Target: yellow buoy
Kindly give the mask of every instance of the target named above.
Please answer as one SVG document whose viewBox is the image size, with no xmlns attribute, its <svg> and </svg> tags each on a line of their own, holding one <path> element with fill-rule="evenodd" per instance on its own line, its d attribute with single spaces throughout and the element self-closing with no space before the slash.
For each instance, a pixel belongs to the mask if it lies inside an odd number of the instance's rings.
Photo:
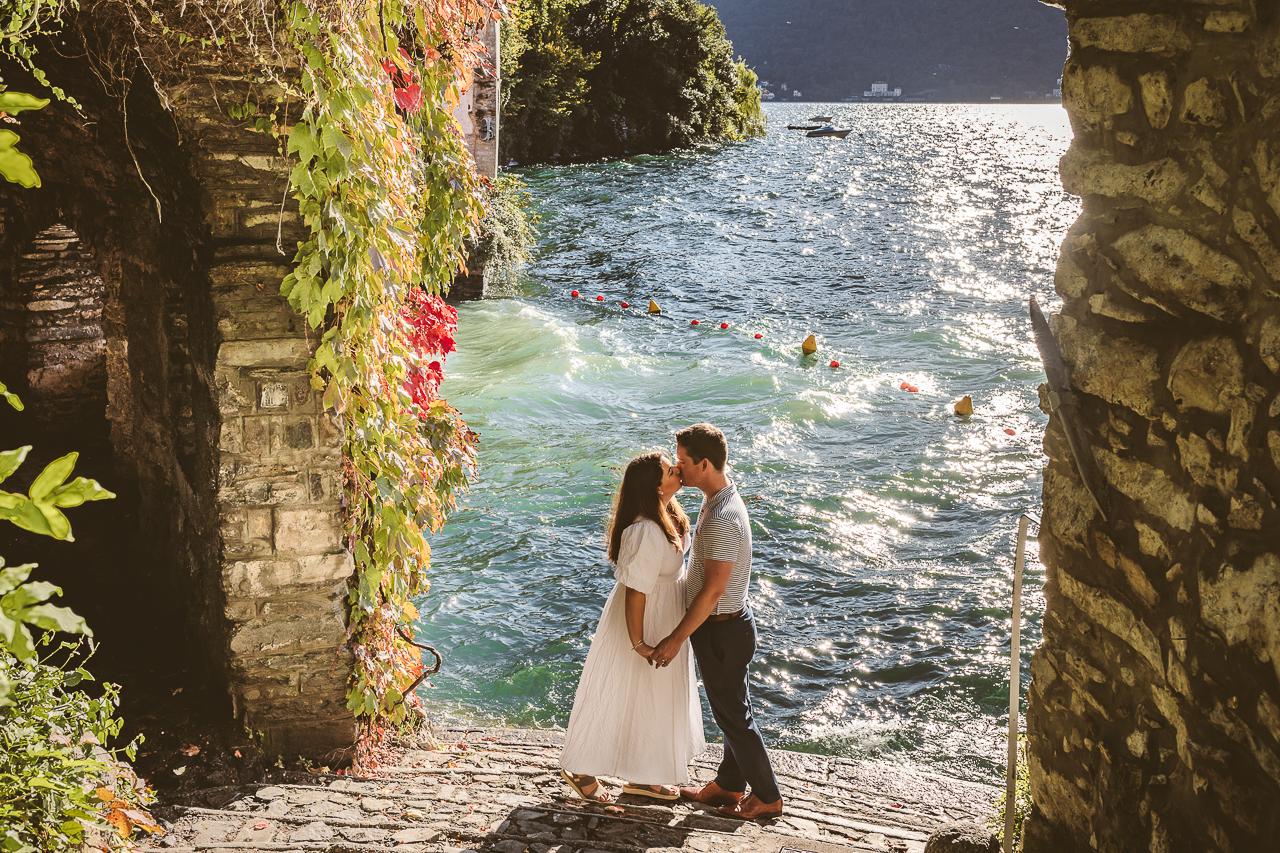
<svg viewBox="0 0 1280 853">
<path fill-rule="evenodd" d="M 649 306 L 648 313 L 653 314 L 657 314 L 661 312 L 661 310 L 656 301 L 651 300 Z"/>
<path fill-rule="evenodd" d="M 812 354 L 817 352 L 817 343 L 814 335 L 810 334 L 802 343 L 802 352 L 805 354 Z"/>
<path fill-rule="evenodd" d="M 972 400 L 970 396 L 966 395 L 956 402 L 953 407 L 955 415 L 961 417 L 971 416 L 974 411 Z"/>
</svg>

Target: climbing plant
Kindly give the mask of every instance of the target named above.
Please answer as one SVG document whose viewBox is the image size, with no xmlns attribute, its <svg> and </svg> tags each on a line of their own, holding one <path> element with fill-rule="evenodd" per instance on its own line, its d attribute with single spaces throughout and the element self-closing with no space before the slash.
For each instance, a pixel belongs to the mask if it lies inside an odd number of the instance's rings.
<svg viewBox="0 0 1280 853">
<path fill-rule="evenodd" d="M 422 667 L 417 648 L 400 640 L 397 629 L 417 616 L 411 600 L 426 591 L 430 549 L 427 536 L 442 524 L 475 463 L 475 438 L 452 407 L 436 396 L 444 357 L 453 347 L 454 312 L 437 299 L 465 263 L 464 244 L 484 212 L 481 187 L 452 114 L 473 68 L 484 61 L 479 36 L 484 23 L 498 12 L 488 0 L 393 0 L 374 4 L 336 4 L 324 9 L 298 2 L 290 8 L 289 30 L 305 63 L 299 80 L 303 119 L 289 131 L 287 150 L 299 157 L 290 182 L 311 236 L 299 248 L 281 291 L 320 336 L 310 371 L 325 405 L 344 420 L 348 543 L 358 571 L 350 595 L 350 639 L 356 662 L 348 706 L 366 721 L 365 756 L 386 721 L 400 722 L 415 698 L 404 693 Z"/>
</svg>

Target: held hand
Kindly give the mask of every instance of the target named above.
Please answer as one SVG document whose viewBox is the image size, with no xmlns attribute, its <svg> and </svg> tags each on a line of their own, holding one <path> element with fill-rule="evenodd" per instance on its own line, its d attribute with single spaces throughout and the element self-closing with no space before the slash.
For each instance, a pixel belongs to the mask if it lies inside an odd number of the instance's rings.
<svg viewBox="0 0 1280 853">
<path fill-rule="evenodd" d="M 656 667 L 664 667 L 669 665 L 670 663 L 679 652 L 683 641 L 676 638 L 672 635 L 662 640 L 654 650 L 650 656 L 650 660 Z"/>
<path fill-rule="evenodd" d="M 654 648 L 646 643 L 642 642 L 635 646 L 633 650 L 651 664 L 650 656 L 654 650 Z"/>
</svg>

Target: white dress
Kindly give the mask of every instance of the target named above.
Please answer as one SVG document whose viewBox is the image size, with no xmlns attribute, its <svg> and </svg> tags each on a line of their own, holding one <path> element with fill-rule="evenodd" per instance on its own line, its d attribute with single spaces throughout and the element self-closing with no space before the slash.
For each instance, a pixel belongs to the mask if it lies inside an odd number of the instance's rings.
<svg viewBox="0 0 1280 853">
<path fill-rule="evenodd" d="M 662 641 L 685 617 L 685 566 L 682 552 L 671 545 L 655 521 L 641 520 L 624 529 L 615 575 L 617 582 L 605 605 L 585 663 L 568 726 L 559 766 L 573 774 L 616 777 L 638 784 L 688 784 L 690 761 L 706 749 L 692 655 L 687 641 L 667 668 L 654 668 L 631 647 L 625 616 L 625 589 L 629 587 L 645 594 L 644 640 L 651 645 Z M 682 551 L 689 549 L 690 539 L 686 533 Z"/>
</svg>

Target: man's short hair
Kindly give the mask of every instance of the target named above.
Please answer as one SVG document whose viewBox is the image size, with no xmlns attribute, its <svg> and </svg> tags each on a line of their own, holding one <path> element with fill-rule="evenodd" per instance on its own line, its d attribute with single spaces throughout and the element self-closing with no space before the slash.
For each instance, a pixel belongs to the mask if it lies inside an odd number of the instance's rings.
<svg viewBox="0 0 1280 853">
<path fill-rule="evenodd" d="M 716 470 L 723 471 L 727 460 L 727 441 L 722 431 L 710 423 L 698 423 L 680 430 L 676 436 L 678 446 L 683 447 L 695 463 L 708 459 Z"/>
</svg>

